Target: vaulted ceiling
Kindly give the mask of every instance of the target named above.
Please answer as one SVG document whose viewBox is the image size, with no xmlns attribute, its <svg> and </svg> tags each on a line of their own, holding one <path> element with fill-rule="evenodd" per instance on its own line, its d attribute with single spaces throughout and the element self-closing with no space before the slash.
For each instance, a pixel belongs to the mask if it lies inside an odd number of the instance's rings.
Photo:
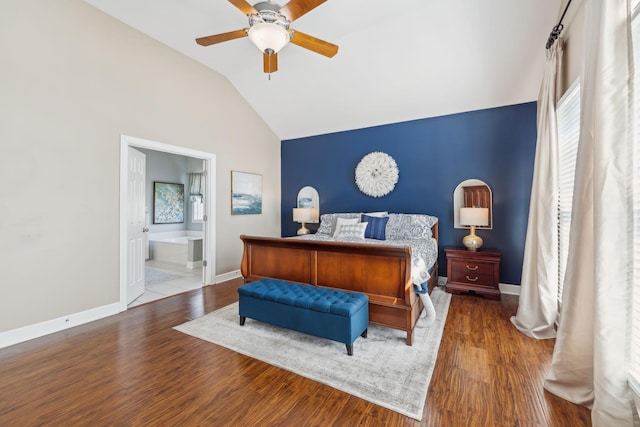
<svg viewBox="0 0 640 427">
<path fill-rule="evenodd" d="M 338 45 L 338 54 L 331 59 L 292 44 L 285 46 L 278 56 L 279 70 L 269 78 L 262 70 L 262 54 L 246 37 L 206 47 L 196 44 L 194 40 L 199 37 L 248 28 L 248 18 L 226 0 L 84 0 L 108 14 L 225 76 L 281 139 L 289 139 L 532 101 L 536 100 L 543 72 L 546 40 L 557 19 L 561 1 L 503 0 L 463 1 L 441 0 L 329 0 L 293 22 L 290 27 Z"/>
</svg>

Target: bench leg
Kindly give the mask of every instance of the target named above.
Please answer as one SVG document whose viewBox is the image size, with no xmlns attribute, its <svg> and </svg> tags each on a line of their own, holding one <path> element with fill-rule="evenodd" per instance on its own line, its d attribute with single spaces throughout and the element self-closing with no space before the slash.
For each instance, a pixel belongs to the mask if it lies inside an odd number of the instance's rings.
<svg viewBox="0 0 640 427">
<path fill-rule="evenodd" d="M 245 323 L 246 317 L 244 316 L 240 316 L 240 321 L 239 323 L 242 327 Z"/>
<path fill-rule="evenodd" d="M 347 344 L 346 343 L 347 352 L 349 356 L 352 356 L 353 354 L 353 345 Z"/>
<path fill-rule="evenodd" d="M 361 337 L 366 338 L 367 338 L 367 333 L 368 329 L 366 329 L 362 332 Z"/>
</svg>

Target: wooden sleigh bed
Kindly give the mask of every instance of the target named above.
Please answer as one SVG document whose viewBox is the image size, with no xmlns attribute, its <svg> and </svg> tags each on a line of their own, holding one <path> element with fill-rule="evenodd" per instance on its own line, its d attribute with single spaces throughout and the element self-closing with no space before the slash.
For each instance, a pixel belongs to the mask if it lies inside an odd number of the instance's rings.
<svg viewBox="0 0 640 427">
<path fill-rule="evenodd" d="M 364 293 L 369 296 L 369 319 L 371 323 L 406 331 L 406 344 L 412 345 L 414 328 L 424 306 L 414 289 L 411 276 L 412 259 L 410 246 L 400 247 L 381 244 L 371 244 L 335 241 L 320 241 L 291 238 L 278 238 L 260 237 L 241 235 L 244 246 L 241 269 L 245 282 L 255 281 L 264 278 L 273 278 L 325 287 Z M 430 273 L 428 284 L 429 294 L 438 283 L 437 259 Z M 437 239 L 437 223 L 431 227 L 433 238 Z"/>
</svg>

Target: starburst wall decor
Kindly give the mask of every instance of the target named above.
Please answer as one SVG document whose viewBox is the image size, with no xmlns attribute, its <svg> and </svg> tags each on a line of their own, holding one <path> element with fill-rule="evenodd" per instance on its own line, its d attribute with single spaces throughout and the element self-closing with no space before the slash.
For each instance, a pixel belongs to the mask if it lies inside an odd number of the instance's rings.
<svg viewBox="0 0 640 427">
<path fill-rule="evenodd" d="M 355 171 L 355 181 L 359 189 L 365 194 L 372 197 L 381 197 L 386 195 L 392 191 L 398 181 L 399 171 L 395 160 L 387 154 L 382 152 L 371 152 L 362 158 L 358 164 Z"/>
</svg>

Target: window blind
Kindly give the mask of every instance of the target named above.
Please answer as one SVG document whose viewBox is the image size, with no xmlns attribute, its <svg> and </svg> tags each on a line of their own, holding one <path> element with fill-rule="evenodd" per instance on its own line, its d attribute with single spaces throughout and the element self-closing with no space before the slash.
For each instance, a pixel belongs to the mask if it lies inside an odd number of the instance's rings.
<svg viewBox="0 0 640 427">
<path fill-rule="evenodd" d="M 558 157 L 559 172 L 558 177 L 558 255 L 559 259 L 558 284 L 558 304 L 562 302 L 562 293 L 568 255 L 569 239 L 569 233 L 571 222 L 574 181 L 577 151 L 580 133 L 580 82 L 576 80 L 558 102 L 557 109 L 558 143 L 559 150 Z"/>
</svg>

